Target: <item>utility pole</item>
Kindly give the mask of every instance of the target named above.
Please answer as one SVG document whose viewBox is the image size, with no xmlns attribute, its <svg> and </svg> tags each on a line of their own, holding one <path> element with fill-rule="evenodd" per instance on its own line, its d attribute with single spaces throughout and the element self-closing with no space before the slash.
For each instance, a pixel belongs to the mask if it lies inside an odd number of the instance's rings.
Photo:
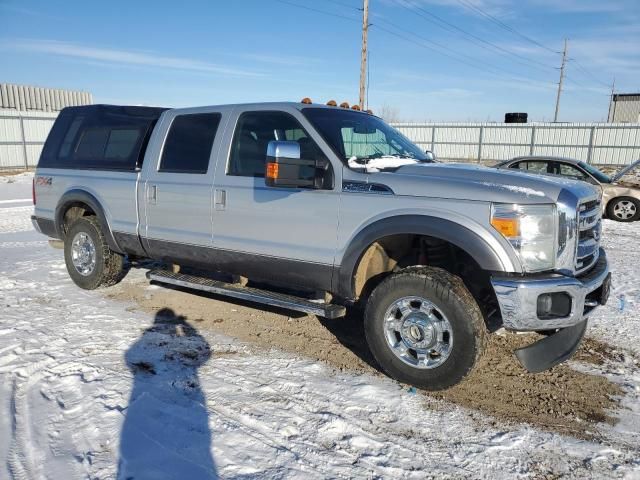
<svg viewBox="0 0 640 480">
<path fill-rule="evenodd" d="M 362 41 L 361 62 L 360 75 L 359 98 L 359 106 L 361 110 L 365 110 L 366 88 L 366 81 L 367 63 L 368 53 L 367 48 L 368 30 L 369 24 L 368 20 L 369 0 L 363 0 L 363 12 L 362 35 Z"/>
<path fill-rule="evenodd" d="M 562 90 L 563 82 L 565 75 L 565 68 L 567 56 L 567 38 L 564 41 L 564 48 L 562 57 L 562 61 L 560 69 L 560 77 L 558 85 L 557 97 L 556 102 L 554 118 L 554 122 L 557 122 L 558 118 L 560 99 Z"/>
<path fill-rule="evenodd" d="M 612 109 L 615 90 L 615 78 L 614 76 L 611 91 L 609 106 L 608 111 L 607 122 L 613 123 Z"/>
</svg>

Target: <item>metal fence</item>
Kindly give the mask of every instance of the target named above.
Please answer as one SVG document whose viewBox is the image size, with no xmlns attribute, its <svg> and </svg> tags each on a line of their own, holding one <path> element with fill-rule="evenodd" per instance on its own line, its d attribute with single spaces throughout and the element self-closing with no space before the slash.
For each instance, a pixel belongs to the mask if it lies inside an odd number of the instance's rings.
<svg viewBox="0 0 640 480">
<path fill-rule="evenodd" d="M 524 155 L 549 155 L 571 157 L 598 165 L 610 165 L 615 166 L 626 165 L 640 158 L 640 124 L 574 123 L 568 124 L 546 123 L 520 124 L 485 123 L 398 123 L 393 126 L 424 149 L 433 151 L 437 157 L 443 160 L 482 162 L 494 162 Z"/>
<path fill-rule="evenodd" d="M 626 165 L 640 158 L 640 124 L 611 124 L 599 123 L 561 124 L 545 123 L 523 124 L 479 123 L 446 123 L 432 124 L 400 123 L 393 125 L 422 148 L 431 150 L 442 160 L 482 162 L 494 162 L 522 155 L 556 155 L 576 158 L 598 165 Z M 0 110 L 0 169 L 22 169 L 35 167 L 48 133 L 56 118 L 55 114 L 43 112 L 19 112 L 8 110 Z"/>
<path fill-rule="evenodd" d="M 35 167 L 38 161 L 45 140 L 56 118 L 55 114 L 44 112 L 20 112 L 4 110 L 0 112 L 0 169 L 26 169 Z"/>
</svg>

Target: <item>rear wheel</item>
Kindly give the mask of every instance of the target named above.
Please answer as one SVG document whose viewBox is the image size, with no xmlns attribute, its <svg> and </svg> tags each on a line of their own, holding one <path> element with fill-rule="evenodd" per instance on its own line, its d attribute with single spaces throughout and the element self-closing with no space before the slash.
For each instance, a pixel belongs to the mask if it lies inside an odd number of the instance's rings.
<svg viewBox="0 0 640 480">
<path fill-rule="evenodd" d="M 640 218 L 640 201 L 631 197 L 621 197 L 611 200 L 607 205 L 607 215 L 610 219 L 622 222 L 629 222 L 637 220 Z"/>
<path fill-rule="evenodd" d="M 74 283 L 84 289 L 90 290 L 102 287 L 112 286 L 120 281 L 126 275 L 124 257 L 110 250 L 107 242 L 96 217 L 89 216 L 79 218 L 73 222 L 66 234 L 64 244 L 64 253 L 67 270 Z"/>
<path fill-rule="evenodd" d="M 375 288 L 367 304 L 365 314 L 365 333 L 368 344 L 374 356 L 384 371 L 395 379 L 429 390 L 441 390 L 457 384 L 470 372 L 481 356 L 486 342 L 486 330 L 480 309 L 460 278 L 438 268 L 419 267 L 407 269 L 388 277 Z"/>
</svg>

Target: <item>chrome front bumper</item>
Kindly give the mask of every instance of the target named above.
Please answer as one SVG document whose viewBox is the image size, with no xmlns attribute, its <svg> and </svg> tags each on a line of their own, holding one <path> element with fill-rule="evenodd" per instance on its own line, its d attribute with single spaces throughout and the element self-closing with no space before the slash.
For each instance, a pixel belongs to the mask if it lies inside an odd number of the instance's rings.
<svg viewBox="0 0 640 480">
<path fill-rule="evenodd" d="M 608 292 L 598 291 L 608 289 L 608 285 L 602 286 L 608 281 L 609 267 L 604 250 L 600 249 L 598 261 L 590 271 L 579 277 L 569 277 L 558 274 L 552 274 L 544 276 L 506 277 L 493 276 L 491 280 L 499 305 L 504 327 L 509 330 L 520 331 L 534 331 L 560 329 L 576 325 L 583 321 L 592 310 L 599 305 L 605 303 Z M 538 298 L 541 294 L 563 292 L 572 298 L 571 307 L 569 316 L 550 319 L 539 319 L 537 312 L 537 306 Z"/>
</svg>

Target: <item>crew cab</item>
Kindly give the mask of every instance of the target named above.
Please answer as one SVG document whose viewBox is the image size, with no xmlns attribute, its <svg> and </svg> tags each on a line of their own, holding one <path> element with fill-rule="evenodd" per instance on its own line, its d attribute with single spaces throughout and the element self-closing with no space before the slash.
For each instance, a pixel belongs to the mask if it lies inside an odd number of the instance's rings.
<svg viewBox="0 0 640 480">
<path fill-rule="evenodd" d="M 610 276 L 605 252 L 600 248 L 601 214 L 599 191 L 588 183 L 475 166 L 434 163 L 417 146 L 372 113 L 303 101 L 170 109 L 99 105 L 66 108 L 61 112 L 48 136 L 34 178 L 34 226 L 44 234 L 63 241 L 65 262 L 71 279 L 82 289 L 112 286 L 123 278 L 129 266 L 145 265 L 139 261 L 150 258 L 172 266 L 147 272 L 152 281 L 303 311 L 332 319 L 342 317 L 349 307 L 363 312 L 366 340 L 378 364 L 393 378 L 426 389 L 444 389 L 465 379 L 482 354 L 488 335 L 498 330 L 545 333 L 515 355 L 530 372 L 543 371 L 569 358 L 579 346 L 591 311 L 608 300 Z"/>
</svg>

